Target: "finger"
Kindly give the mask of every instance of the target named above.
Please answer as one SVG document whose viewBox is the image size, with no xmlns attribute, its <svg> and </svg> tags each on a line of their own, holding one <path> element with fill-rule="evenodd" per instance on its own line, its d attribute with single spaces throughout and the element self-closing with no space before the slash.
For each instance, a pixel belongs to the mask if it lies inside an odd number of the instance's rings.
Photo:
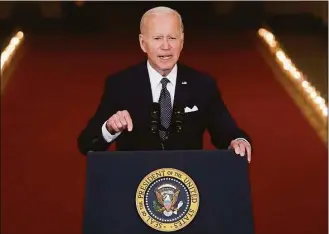
<svg viewBox="0 0 329 234">
<path fill-rule="evenodd" d="M 239 152 L 242 157 L 245 156 L 245 150 L 246 152 L 245 147 L 246 147 L 244 142 L 240 142 L 239 145 L 240 152 Z"/>
<path fill-rule="evenodd" d="M 133 125 L 132 120 L 128 111 L 123 111 L 123 115 L 127 123 L 128 131 L 132 131 L 133 127 Z"/>
<path fill-rule="evenodd" d="M 113 117 L 114 124 L 116 125 L 120 132 L 121 130 L 122 132 L 122 127 L 123 127 L 119 119 L 119 117 L 116 113 Z"/>
<path fill-rule="evenodd" d="M 249 144 L 248 146 L 246 146 L 248 160 L 249 164 L 251 161 L 251 148 Z"/>
<path fill-rule="evenodd" d="M 119 129 L 114 120 L 114 118 L 113 118 L 109 120 L 110 124 L 109 122 L 110 128 L 111 129 L 115 131 L 115 132 L 119 132 Z"/>
<path fill-rule="evenodd" d="M 122 129 L 126 129 L 127 125 L 127 123 L 124 116 L 123 112 L 120 111 L 116 114 L 118 115 L 118 119 L 122 125 Z"/>
<path fill-rule="evenodd" d="M 239 154 L 240 150 L 239 151 L 239 146 L 237 141 L 233 141 L 231 145 L 232 145 L 232 147 L 235 151 L 236 154 Z"/>
</svg>

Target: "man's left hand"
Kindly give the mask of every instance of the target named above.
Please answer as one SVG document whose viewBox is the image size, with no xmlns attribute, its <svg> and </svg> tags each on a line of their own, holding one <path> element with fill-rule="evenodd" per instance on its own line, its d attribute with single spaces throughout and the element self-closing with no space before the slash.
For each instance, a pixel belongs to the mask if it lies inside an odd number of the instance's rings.
<svg viewBox="0 0 329 234">
<path fill-rule="evenodd" d="M 233 148 L 235 151 L 235 153 L 241 155 L 242 157 L 246 155 L 247 154 L 249 164 L 251 161 L 251 145 L 246 141 L 241 139 L 237 139 L 232 141 L 231 140 L 230 148 Z"/>
</svg>

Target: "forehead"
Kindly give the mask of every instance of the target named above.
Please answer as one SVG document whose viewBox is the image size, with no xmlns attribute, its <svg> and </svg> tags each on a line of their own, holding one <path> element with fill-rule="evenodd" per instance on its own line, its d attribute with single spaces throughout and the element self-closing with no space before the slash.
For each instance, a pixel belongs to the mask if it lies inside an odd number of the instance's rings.
<svg viewBox="0 0 329 234">
<path fill-rule="evenodd" d="M 155 34 L 176 34 L 180 33 L 181 28 L 180 27 L 180 21 L 177 15 L 173 13 L 168 13 L 164 14 L 155 14 L 149 15 L 145 21 L 145 26 L 148 33 Z"/>
</svg>

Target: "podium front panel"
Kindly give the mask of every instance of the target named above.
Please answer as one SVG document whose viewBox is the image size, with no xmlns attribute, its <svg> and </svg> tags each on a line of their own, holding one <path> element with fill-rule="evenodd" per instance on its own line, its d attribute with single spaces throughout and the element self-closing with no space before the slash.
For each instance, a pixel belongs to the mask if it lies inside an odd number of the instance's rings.
<svg viewBox="0 0 329 234">
<path fill-rule="evenodd" d="M 116 152 L 92 152 L 87 157 L 87 171 L 83 229 L 83 234 L 148 234 L 169 232 L 178 233 L 209 234 L 253 234 L 254 232 L 250 190 L 248 164 L 246 159 L 239 156 L 230 150 L 216 151 L 142 151 L 130 152 L 126 151 Z M 181 209 L 172 214 L 176 210 L 170 210 L 164 215 L 172 217 L 171 227 L 163 223 L 167 230 L 161 225 L 163 219 L 159 216 L 159 220 L 154 219 L 147 224 L 142 219 L 136 204 L 138 192 L 142 182 L 149 174 L 158 170 L 165 172 L 165 168 L 180 171 L 187 175 L 196 184 L 198 195 L 198 202 L 197 211 L 191 222 L 183 228 L 179 229 L 189 218 L 179 221 L 178 216 L 184 205 L 178 203 L 192 204 L 193 192 L 186 195 L 184 185 L 177 200 L 178 209 L 180 204 Z M 159 193 L 148 193 L 149 202 L 145 201 L 143 205 L 153 206 L 162 188 L 159 185 Z M 161 211 L 166 212 L 163 206 Z M 174 182 L 181 184 L 173 178 Z"/>
</svg>

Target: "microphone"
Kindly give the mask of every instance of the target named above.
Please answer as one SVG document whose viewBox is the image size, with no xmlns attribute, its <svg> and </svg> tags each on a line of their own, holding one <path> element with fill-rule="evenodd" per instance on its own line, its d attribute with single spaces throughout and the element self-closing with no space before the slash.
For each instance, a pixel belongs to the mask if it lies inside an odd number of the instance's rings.
<svg viewBox="0 0 329 234">
<path fill-rule="evenodd" d="M 150 129 L 153 134 L 159 134 L 160 115 L 160 104 L 158 103 L 153 103 L 152 106 L 150 115 L 151 119 L 150 125 Z"/>
<path fill-rule="evenodd" d="M 175 130 L 177 133 L 181 133 L 183 130 L 184 115 L 185 116 L 184 108 L 177 106 L 175 106 L 173 112 L 174 119 L 173 123 L 174 121 L 174 126 Z"/>
<path fill-rule="evenodd" d="M 179 133 L 183 132 L 183 127 L 184 117 L 185 115 L 184 108 L 178 106 L 174 106 L 172 118 L 173 118 L 172 123 L 173 123 L 171 127 L 168 128 L 170 129 L 163 129 L 165 128 L 161 125 L 160 118 L 160 104 L 155 102 L 152 105 L 150 115 L 150 129 L 152 133 L 152 134 L 156 134 L 158 135 L 160 130 L 165 131 L 167 131 L 169 134 L 174 132 Z"/>
</svg>

